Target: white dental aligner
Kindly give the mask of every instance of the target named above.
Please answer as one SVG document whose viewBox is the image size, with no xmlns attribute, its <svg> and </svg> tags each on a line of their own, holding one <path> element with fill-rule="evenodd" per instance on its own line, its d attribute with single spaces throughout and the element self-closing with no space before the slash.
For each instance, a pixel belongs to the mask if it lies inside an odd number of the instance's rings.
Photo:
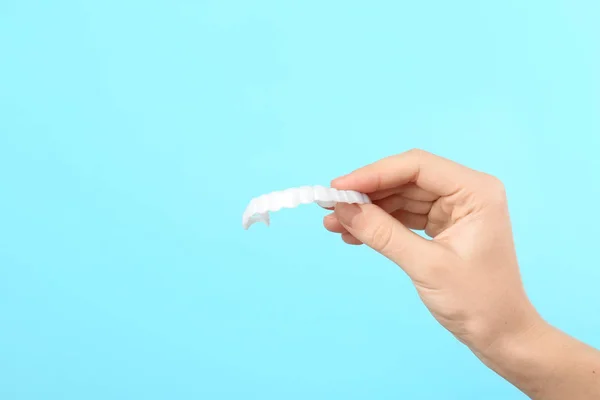
<svg viewBox="0 0 600 400">
<path fill-rule="evenodd" d="M 264 222 L 268 227 L 270 223 L 269 212 L 273 212 L 278 211 L 283 208 L 294 208 L 302 204 L 317 203 L 319 206 L 329 208 L 335 206 L 337 202 L 352 203 L 371 203 L 370 199 L 366 194 L 350 190 L 341 190 L 319 186 L 303 186 L 296 188 L 292 188 L 281 191 L 277 191 L 254 198 L 251 200 L 243 214 L 242 222 L 243 228 L 247 230 L 251 225 L 257 222 Z"/>
</svg>

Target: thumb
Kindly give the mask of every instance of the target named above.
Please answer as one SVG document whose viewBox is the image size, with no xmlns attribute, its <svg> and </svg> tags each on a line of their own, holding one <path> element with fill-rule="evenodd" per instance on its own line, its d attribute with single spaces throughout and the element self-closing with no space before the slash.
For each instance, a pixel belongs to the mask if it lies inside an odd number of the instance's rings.
<svg viewBox="0 0 600 400">
<path fill-rule="evenodd" d="M 335 207 L 335 214 L 340 223 L 356 238 L 402 267 L 409 276 L 414 277 L 420 265 L 424 264 L 433 251 L 433 244 L 410 230 L 401 223 L 379 207 L 373 204 L 358 204 L 338 203 Z"/>
</svg>

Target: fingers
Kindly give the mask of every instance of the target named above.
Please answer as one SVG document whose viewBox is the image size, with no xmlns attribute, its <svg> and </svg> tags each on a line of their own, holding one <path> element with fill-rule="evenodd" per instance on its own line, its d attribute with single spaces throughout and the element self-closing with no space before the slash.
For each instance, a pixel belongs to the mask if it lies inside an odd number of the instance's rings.
<svg viewBox="0 0 600 400">
<path fill-rule="evenodd" d="M 371 193 L 369 195 L 370 199 L 374 201 L 383 199 L 392 195 L 397 194 L 402 194 L 403 197 L 415 200 L 424 201 L 428 201 L 432 202 L 438 199 L 440 196 L 420 188 L 413 183 L 408 184 L 404 185 Z"/>
<path fill-rule="evenodd" d="M 477 173 L 466 167 L 436 155 L 420 150 L 412 150 L 395 156 L 388 157 L 359 169 L 345 176 L 335 179 L 331 184 L 334 188 L 348 190 L 355 190 L 368 193 L 391 189 L 414 182 L 419 188 L 439 196 L 449 196 L 468 184 Z"/>
<path fill-rule="evenodd" d="M 432 209 L 433 203 L 430 202 L 407 199 L 399 195 L 394 195 L 374 203 L 390 214 L 408 228 L 418 230 L 424 230 L 427 225 L 429 211 Z M 328 231 L 336 233 L 346 233 L 347 231 L 337 218 L 335 213 L 327 214 L 323 219 L 323 225 Z"/>
<path fill-rule="evenodd" d="M 399 265 L 412 277 L 418 274 L 419 265 L 426 263 L 428 257 L 434 257 L 439 250 L 436 243 L 431 242 L 417 235 L 379 207 L 373 204 L 350 204 L 340 203 L 336 206 L 335 214 L 342 226 L 356 239 L 372 248 Z"/>
<path fill-rule="evenodd" d="M 401 223 L 406 227 L 410 229 L 417 230 L 425 230 L 428 223 L 428 216 L 426 215 L 410 213 L 402 210 L 399 210 L 391 213 L 392 218 L 393 217 Z"/>
<path fill-rule="evenodd" d="M 388 211 L 392 217 L 396 219 L 405 226 L 410 229 L 419 230 L 424 230 L 428 224 L 428 216 L 423 214 L 419 214 L 403 210 L 392 210 Z M 323 218 L 323 225 L 330 232 L 343 234 L 348 232 L 347 230 L 336 217 L 335 213 L 331 213 Z"/>
<path fill-rule="evenodd" d="M 409 229 L 420 230 L 425 230 L 428 235 L 432 237 L 438 233 L 434 233 L 433 229 L 437 229 L 433 225 L 429 223 L 426 215 L 419 215 L 400 210 L 391 214 L 391 215 Z M 340 233 L 343 241 L 348 244 L 353 245 L 362 245 L 363 243 L 350 234 L 337 219 L 334 215 L 325 216 L 324 223 L 325 227 L 330 231 L 336 233 Z"/>
<path fill-rule="evenodd" d="M 405 211 L 400 210 L 391 214 L 391 215 L 409 229 L 422 230 L 428 229 L 432 226 L 428 222 L 427 216 L 410 213 Z M 343 241 L 348 244 L 355 245 L 361 245 L 363 243 L 350 234 L 346 229 L 337 219 L 334 214 L 324 217 L 324 225 L 326 229 L 334 233 L 340 233 Z"/>
<path fill-rule="evenodd" d="M 335 233 L 339 233 L 343 234 L 347 232 L 346 228 L 341 225 L 334 213 L 333 213 L 324 217 L 323 222 L 324 227 L 329 231 Z"/>
<path fill-rule="evenodd" d="M 401 195 L 393 195 L 376 202 L 376 204 L 384 210 L 389 213 L 399 210 L 404 210 L 412 213 L 419 214 L 428 214 L 432 207 L 433 203 L 431 202 L 421 201 L 409 199 Z"/>
<path fill-rule="evenodd" d="M 353 245 L 360 245 L 364 244 L 349 233 L 347 232 L 341 235 L 343 241 L 348 244 Z"/>
</svg>

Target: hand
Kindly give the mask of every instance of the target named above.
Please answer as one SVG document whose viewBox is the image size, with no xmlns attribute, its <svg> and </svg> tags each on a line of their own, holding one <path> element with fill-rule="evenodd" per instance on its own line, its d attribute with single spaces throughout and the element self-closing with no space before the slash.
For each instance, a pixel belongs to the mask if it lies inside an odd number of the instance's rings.
<svg viewBox="0 0 600 400">
<path fill-rule="evenodd" d="M 489 367 L 534 399 L 600 399 L 600 352 L 547 324 L 538 314 L 528 299 L 522 285 L 514 247 L 506 197 L 502 183 L 498 179 L 420 150 L 413 151 L 384 159 L 333 181 L 332 186 L 339 189 L 357 190 L 369 194 L 375 204 L 355 205 L 339 203 L 334 212 L 323 221 L 328 230 L 342 234 L 344 241 L 351 244 L 365 243 L 399 265 L 412 280 L 421 298 L 436 319 L 466 345 Z M 412 230 L 423 230 L 432 240 L 417 235 Z"/>
<path fill-rule="evenodd" d="M 324 218 L 324 225 L 330 231 L 340 233 L 344 241 L 350 244 L 366 244 L 399 265 L 412 280 L 423 302 L 438 321 L 478 355 L 500 341 L 511 340 L 545 325 L 529 301 L 523 288 L 514 247 L 505 191 L 501 182 L 493 177 L 420 150 L 414 150 L 381 160 L 331 182 L 333 188 L 367 192 L 375 204 L 355 205 L 338 203 L 335 212 Z M 434 240 L 427 240 L 410 230 L 423 231 Z"/>
</svg>

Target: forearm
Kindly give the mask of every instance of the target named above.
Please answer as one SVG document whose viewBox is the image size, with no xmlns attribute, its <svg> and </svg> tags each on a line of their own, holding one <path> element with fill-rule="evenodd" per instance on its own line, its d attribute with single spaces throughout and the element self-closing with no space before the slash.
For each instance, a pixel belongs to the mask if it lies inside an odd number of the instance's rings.
<svg viewBox="0 0 600 400">
<path fill-rule="evenodd" d="M 589 399 L 600 399 L 600 351 L 593 348 L 542 322 L 538 327 L 518 337 L 501 339 L 481 352 L 474 351 L 485 364 L 533 399 L 553 400 L 558 399 L 580 400 Z"/>
</svg>

